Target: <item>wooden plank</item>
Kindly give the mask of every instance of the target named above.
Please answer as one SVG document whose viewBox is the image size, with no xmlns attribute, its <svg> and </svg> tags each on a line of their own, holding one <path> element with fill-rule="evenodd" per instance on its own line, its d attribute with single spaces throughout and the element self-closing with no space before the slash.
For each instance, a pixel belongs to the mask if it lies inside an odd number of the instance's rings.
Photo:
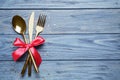
<svg viewBox="0 0 120 80">
<path fill-rule="evenodd" d="M 34 0 L 36 1 L 32 0 L 21 0 L 23 1 L 19 0 L 21 1 L 17 0 L 18 1 L 11 0 L 7 1 L 9 0 L 1 0 L 0 7 L 3 8 L 120 8 L 120 0 Z"/>
<path fill-rule="evenodd" d="M 41 54 L 43 58 L 43 60 L 70 60 L 87 59 L 120 59 L 120 53 L 119 55 L 120 49 L 120 34 L 79 34 L 77 35 L 42 35 L 46 40 L 45 44 L 40 47 L 37 48 L 37 49 Z M 17 49 L 12 44 L 15 39 L 15 37 L 20 37 L 20 35 L 0 35 L 0 60 L 12 60 L 12 58 L 11 54 L 13 51 Z M 23 60 L 22 58 L 21 60 Z"/>
<path fill-rule="evenodd" d="M 20 72 L 24 63 L 22 62 L 18 62 L 16 63 L 12 61 L 1 61 L 0 64 L 0 78 L 4 80 L 34 80 L 34 79 L 39 80 L 39 79 L 46 80 L 67 80 L 65 79 L 74 80 L 119 80 L 120 78 L 119 73 L 120 75 L 120 61 L 87 61 L 89 62 L 85 61 L 45 61 L 41 64 L 40 69 L 39 67 L 40 72 L 39 74 L 35 74 L 34 70 L 32 73 L 32 76 L 30 77 L 27 76 L 27 72 L 26 74 L 23 78 L 21 77 L 20 76 Z"/>
<path fill-rule="evenodd" d="M 44 11 L 38 10 L 34 10 L 36 14 L 35 19 L 35 23 L 37 23 L 37 20 L 40 13 L 45 13 L 47 16 L 47 22 L 45 26 L 45 28 L 43 34 L 60 34 L 83 33 L 120 33 L 120 17 L 119 12 L 120 14 L 120 9 L 116 10 L 112 9 L 108 10 L 48 10 Z M 28 24 L 28 20 L 30 15 L 33 10 L 9 10 L 3 11 L 5 10 L 0 10 L 0 16 L 1 14 L 0 21 L 0 34 L 17 34 L 13 31 L 11 23 L 12 21 L 12 17 L 15 15 L 21 15 L 26 21 L 27 26 Z"/>
</svg>

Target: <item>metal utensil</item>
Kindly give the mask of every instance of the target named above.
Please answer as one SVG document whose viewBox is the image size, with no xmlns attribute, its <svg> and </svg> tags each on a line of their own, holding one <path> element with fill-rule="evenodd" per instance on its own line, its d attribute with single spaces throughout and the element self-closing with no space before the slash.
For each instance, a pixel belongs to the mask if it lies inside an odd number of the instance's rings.
<svg viewBox="0 0 120 80">
<path fill-rule="evenodd" d="M 13 17 L 12 21 L 13 29 L 18 33 L 22 35 L 25 42 L 27 43 L 27 41 L 24 34 L 26 30 L 26 24 L 23 18 L 17 15 Z M 30 50 L 29 49 L 29 53 L 33 63 L 36 71 L 38 72 L 38 69 L 36 64 L 35 63 L 34 59 Z M 22 72 L 20 73 L 23 75 L 24 75 Z M 24 70 L 25 70 L 25 69 L 24 68 Z"/>
<path fill-rule="evenodd" d="M 37 36 L 43 31 L 46 20 L 46 15 L 42 15 L 42 13 L 39 17 L 36 28 L 36 36 Z"/>
<path fill-rule="evenodd" d="M 46 20 L 46 15 L 40 15 L 37 23 L 36 30 L 36 37 L 43 31 Z M 25 70 L 27 66 L 25 66 L 26 65 L 28 64 L 30 58 L 29 54 L 25 63 L 24 66 Z M 39 27 L 40 27 L 40 28 L 39 29 Z"/>
<path fill-rule="evenodd" d="M 29 29 L 28 27 L 29 35 L 29 39 L 31 43 L 32 39 L 33 32 L 34 20 L 34 12 L 32 12 L 30 17 L 29 20 L 29 27 L 28 25 Z M 31 76 L 31 73 L 32 69 L 31 71 L 32 67 L 32 62 L 30 57 L 29 62 L 28 71 L 28 75 Z"/>
</svg>

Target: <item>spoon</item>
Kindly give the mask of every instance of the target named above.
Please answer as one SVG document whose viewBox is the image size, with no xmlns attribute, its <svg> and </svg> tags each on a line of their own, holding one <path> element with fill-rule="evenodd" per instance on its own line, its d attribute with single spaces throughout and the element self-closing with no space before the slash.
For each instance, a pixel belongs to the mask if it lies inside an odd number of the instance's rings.
<svg viewBox="0 0 120 80">
<path fill-rule="evenodd" d="M 13 17 L 12 22 L 13 28 L 17 33 L 22 35 L 25 42 L 27 43 L 27 41 L 24 34 L 26 30 L 26 24 L 23 18 L 17 15 Z M 36 64 L 32 55 L 31 51 L 29 49 L 29 53 L 30 55 L 35 68 L 36 72 L 39 72 Z M 25 74 L 20 73 L 23 75 Z M 26 70 L 25 68 L 24 70 Z M 26 64 L 26 66 L 27 66 L 27 65 Z"/>
</svg>

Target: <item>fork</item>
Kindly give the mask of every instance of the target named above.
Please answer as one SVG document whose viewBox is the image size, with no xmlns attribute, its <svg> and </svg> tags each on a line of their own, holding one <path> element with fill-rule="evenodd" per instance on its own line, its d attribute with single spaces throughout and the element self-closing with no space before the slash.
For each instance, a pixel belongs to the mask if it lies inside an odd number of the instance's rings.
<svg viewBox="0 0 120 80">
<path fill-rule="evenodd" d="M 43 30 L 45 25 L 46 19 L 46 15 L 44 15 L 40 14 L 37 24 L 36 29 L 36 36 L 34 37 L 37 37 Z M 23 77 L 25 72 L 29 61 L 31 61 L 30 58 L 31 60 L 30 55 L 28 55 L 26 62 L 25 62 L 21 72 L 21 73 Z M 32 64 L 31 62 L 29 66 L 32 66 Z"/>
<path fill-rule="evenodd" d="M 46 15 L 42 15 L 42 13 L 39 17 L 36 28 L 36 37 L 43 31 L 46 20 Z"/>
</svg>

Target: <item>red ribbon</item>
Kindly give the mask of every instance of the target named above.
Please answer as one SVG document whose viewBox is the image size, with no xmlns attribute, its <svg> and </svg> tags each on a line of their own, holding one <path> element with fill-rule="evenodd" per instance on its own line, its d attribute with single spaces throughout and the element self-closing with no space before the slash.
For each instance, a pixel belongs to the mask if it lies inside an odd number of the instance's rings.
<svg viewBox="0 0 120 80">
<path fill-rule="evenodd" d="M 45 41 L 41 36 L 36 37 L 30 44 L 27 44 L 20 40 L 20 38 L 16 38 L 16 39 L 13 44 L 15 46 L 20 47 L 12 53 L 12 58 L 13 56 L 14 61 L 17 61 L 29 48 L 30 50 L 31 51 L 34 58 L 37 66 L 39 66 L 41 64 L 42 60 L 41 56 L 40 55 L 36 49 L 33 47 L 36 46 L 43 44 Z"/>
</svg>

